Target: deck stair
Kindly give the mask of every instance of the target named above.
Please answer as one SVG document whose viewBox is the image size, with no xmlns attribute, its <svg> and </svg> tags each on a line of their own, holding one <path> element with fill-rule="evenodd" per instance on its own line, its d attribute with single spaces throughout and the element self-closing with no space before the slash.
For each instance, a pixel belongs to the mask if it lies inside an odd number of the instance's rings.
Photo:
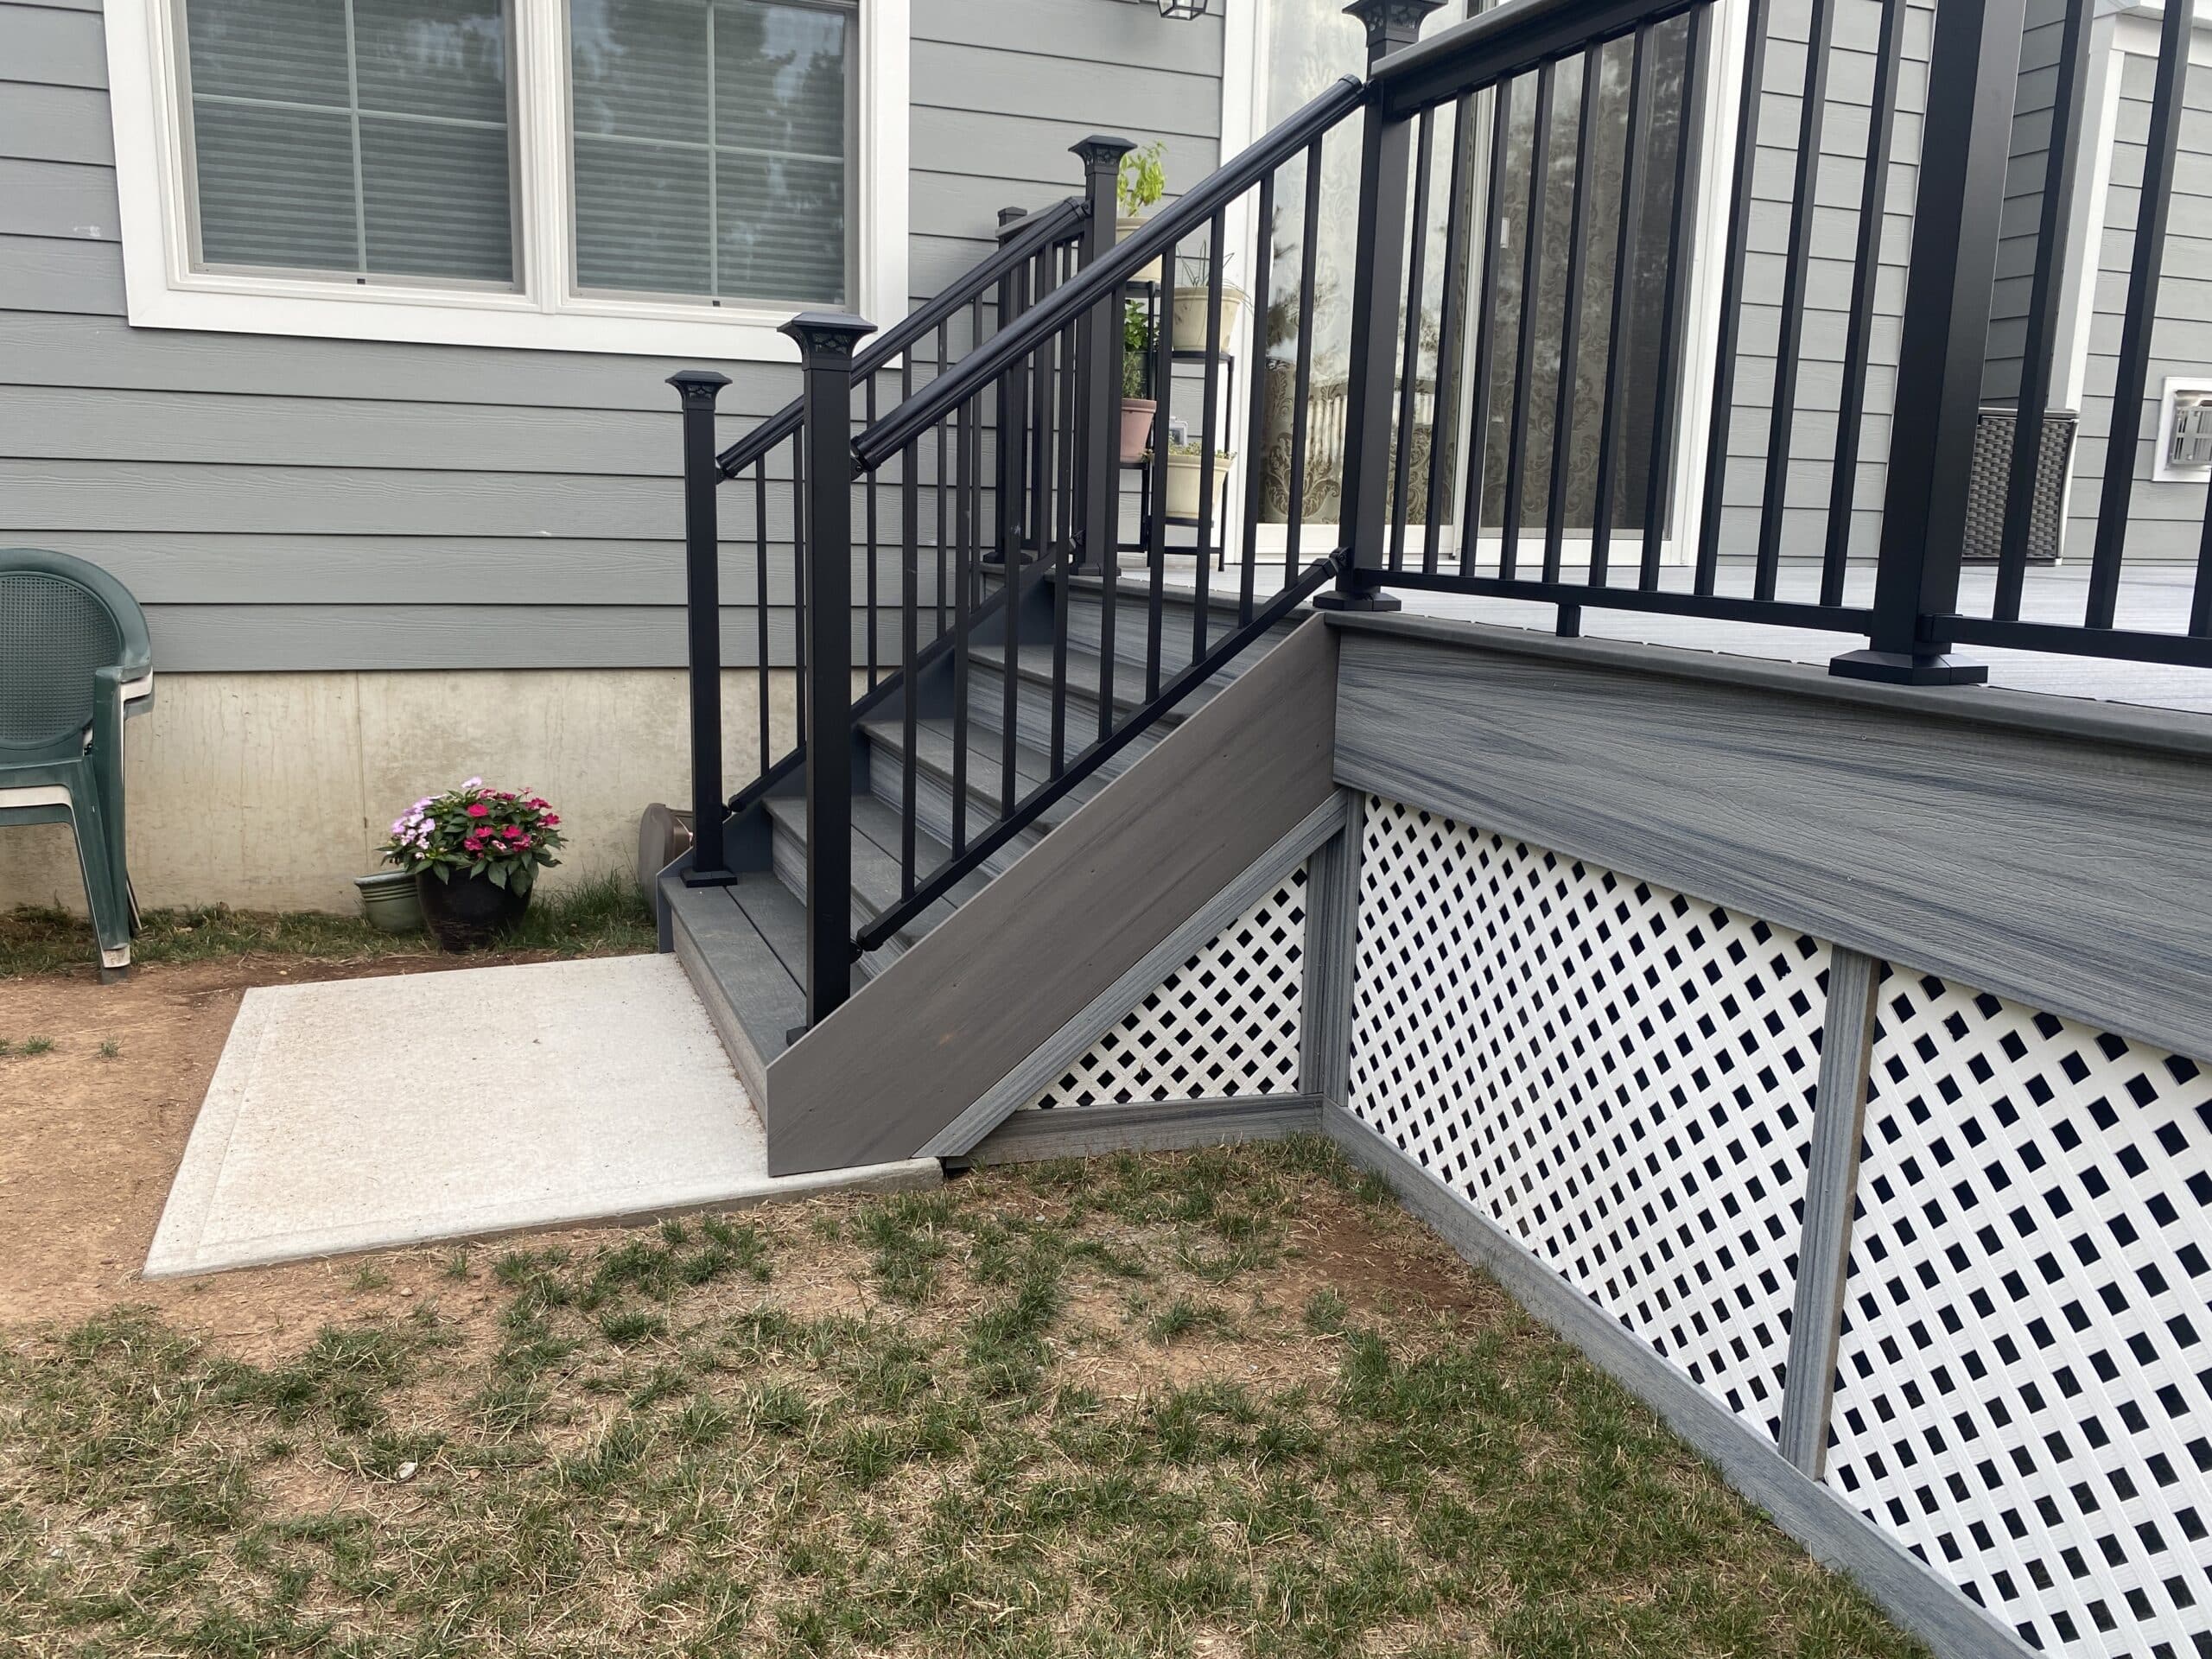
<svg viewBox="0 0 2212 1659">
<path fill-rule="evenodd" d="M 771 1071 L 805 1025 L 807 814 L 796 786 L 766 796 L 744 831 L 767 841 L 767 867 L 742 871 L 730 886 L 688 887 L 676 870 L 661 878 L 669 942 L 699 990 L 741 1077 L 757 1102 L 772 1098 Z M 1271 629 L 1265 640 L 1200 685 L 934 904 L 857 962 L 856 981 L 864 985 L 885 972 L 1118 779 L 1129 772 L 1299 625 L 1296 613 Z M 906 725 L 895 709 L 859 721 L 852 806 L 851 917 L 856 932 L 900 897 Z M 978 643 L 971 653 L 963 779 L 971 827 L 989 824 L 1000 812 L 1007 652 L 1002 643 Z M 949 712 L 916 720 L 913 766 L 917 868 L 927 873 L 950 856 L 955 786 L 956 724 Z M 1073 733 L 1096 732 L 1102 666 L 1099 620 L 1106 601 L 1097 580 L 1077 576 L 1071 582 L 1065 723 Z M 1023 645 L 1016 659 L 1015 768 L 1024 792 L 1050 777 L 1048 691 L 1054 676 L 1051 645 Z M 1115 701 L 1125 715 L 1143 705 L 1147 601 L 1141 590 L 1117 594 Z M 1162 605 L 1166 662 L 1178 668 L 1187 664 L 1195 601 L 1188 594 L 1171 594 Z M 1216 635 L 1236 625 L 1234 599 L 1208 601 Z"/>
</svg>

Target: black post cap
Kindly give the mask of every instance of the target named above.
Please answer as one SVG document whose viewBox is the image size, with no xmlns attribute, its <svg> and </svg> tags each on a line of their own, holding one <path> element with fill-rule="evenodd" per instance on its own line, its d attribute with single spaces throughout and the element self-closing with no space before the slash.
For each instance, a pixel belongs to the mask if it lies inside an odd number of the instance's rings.
<svg viewBox="0 0 2212 1659">
<path fill-rule="evenodd" d="M 779 331 L 795 340 L 805 357 L 850 355 L 858 340 L 876 331 L 876 326 L 851 312 L 802 312 L 783 325 Z"/>
<path fill-rule="evenodd" d="M 684 399 L 712 402 L 722 388 L 731 384 L 728 377 L 712 371 L 702 369 L 685 369 L 668 377 L 665 383 L 676 388 Z"/>
<path fill-rule="evenodd" d="M 1085 137 L 1070 147 L 1071 152 L 1081 159 L 1087 168 L 1117 168 L 1122 157 L 1139 148 L 1135 140 L 1118 136 L 1095 134 Z"/>
<path fill-rule="evenodd" d="M 1446 0 L 1353 0 L 1343 8 L 1344 14 L 1357 19 L 1365 29 L 1370 65 L 1382 56 L 1414 43 L 1425 20 L 1445 3 Z"/>
</svg>

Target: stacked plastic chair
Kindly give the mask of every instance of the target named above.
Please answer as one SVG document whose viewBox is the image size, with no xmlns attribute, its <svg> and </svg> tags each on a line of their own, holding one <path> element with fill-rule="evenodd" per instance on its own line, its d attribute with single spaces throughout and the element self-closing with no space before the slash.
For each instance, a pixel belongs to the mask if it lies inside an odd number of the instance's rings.
<svg viewBox="0 0 2212 1659">
<path fill-rule="evenodd" d="M 73 829 L 105 980 L 127 974 L 137 912 L 126 863 L 123 728 L 124 720 L 152 706 L 152 658 L 143 612 L 131 594 L 107 572 L 73 556 L 41 549 L 0 550 L 0 824 L 63 822 Z"/>
</svg>

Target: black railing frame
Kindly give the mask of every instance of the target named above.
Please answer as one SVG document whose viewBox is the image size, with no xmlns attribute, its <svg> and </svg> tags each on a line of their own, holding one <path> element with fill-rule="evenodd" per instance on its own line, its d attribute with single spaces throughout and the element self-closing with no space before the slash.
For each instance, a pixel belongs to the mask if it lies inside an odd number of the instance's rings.
<svg viewBox="0 0 2212 1659">
<path fill-rule="evenodd" d="M 809 1026 L 819 1023 L 849 997 L 854 959 L 849 936 L 854 728 L 851 629 L 852 400 L 854 347 L 874 326 L 850 313 L 801 313 L 782 328 L 802 350 L 804 512 L 811 556 L 804 560 L 806 640 L 804 676 L 811 718 L 806 747 L 805 784 L 807 906 L 805 995 Z"/>
<path fill-rule="evenodd" d="M 1413 115 L 1390 115 L 1371 100 L 1363 127 L 1356 261 L 1351 302 L 1352 333 L 1348 368 L 1339 538 L 1350 555 L 1334 588 L 1313 597 L 1318 610 L 1399 611 L 1403 602 L 1381 591 L 1386 573 L 1386 540 L 1391 512 L 1391 442 L 1402 319 L 1398 296 L 1404 286 Z M 1425 20 L 1444 0 L 1356 0 L 1344 9 L 1365 26 L 1370 77 L 1386 56 L 1413 45 Z"/>
<path fill-rule="evenodd" d="M 690 709 L 693 837 L 692 856 L 682 879 L 690 887 L 727 885 L 736 880 L 725 851 L 722 785 L 721 667 L 719 580 L 720 548 L 715 490 L 721 480 L 715 446 L 715 400 L 729 378 L 710 370 L 681 370 L 666 382 L 677 390 L 682 404 L 685 546 L 688 680 Z"/>
<path fill-rule="evenodd" d="M 1924 119 L 1891 426 L 1869 647 L 1835 657 L 1829 667 L 1835 676 L 1913 685 L 1961 685 L 1986 681 L 1986 666 L 1953 658 L 1936 620 L 1956 611 L 2012 124 L 2025 0 L 1980 0 L 1937 7 L 1929 72 L 1930 87 L 1960 90 L 1929 99 Z"/>
</svg>

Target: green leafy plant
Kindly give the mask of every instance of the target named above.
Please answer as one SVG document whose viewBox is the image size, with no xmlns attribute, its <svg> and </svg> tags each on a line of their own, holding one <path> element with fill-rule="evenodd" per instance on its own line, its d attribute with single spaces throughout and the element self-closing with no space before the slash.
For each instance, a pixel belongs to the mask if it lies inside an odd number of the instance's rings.
<svg viewBox="0 0 2212 1659">
<path fill-rule="evenodd" d="M 1195 439 L 1179 442 L 1171 441 L 1167 450 L 1172 456 L 1194 458 L 1201 456 L 1204 453 L 1203 445 Z M 1214 454 L 1217 462 L 1225 462 L 1234 459 L 1233 452 L 1216 448 Z"/>
<path fill-rule="evenodd" d="M 1159 140 L 1124 156 L 1120 163 L 1116 183 L 1120 209 L 1125 216 L 1135 217 L 1158 202 L 1165 193 L 1166 178 L 1162 161 L 1164 143 Z"/>
<path fill-rule="evenodd" d="M 473 778 L 454 790 L 419 800 L 391 824 L 391 835 L 381 851 L 384 860 L 411 873 L 430 870 L 442 881 L 450 881 L 456 872 L 467 877 L 485 874 L 494 885 L 521 893 L 530 890 L 540 868 L 558 865 L 552 853 L 563 844 L 559 817 L 543 798 L 486 789 L 480 778 Z"/>
<path fill-rule="evenodd" d="M 1154 344 L 1154 328 L 1142 302 L 1132 300 L 1124 304 L 1124 354 L 1122 368 L 1122 394 L 1127 398 L 1142 398 L 1146 395 L 1147 364 Z"/>
</svg>

